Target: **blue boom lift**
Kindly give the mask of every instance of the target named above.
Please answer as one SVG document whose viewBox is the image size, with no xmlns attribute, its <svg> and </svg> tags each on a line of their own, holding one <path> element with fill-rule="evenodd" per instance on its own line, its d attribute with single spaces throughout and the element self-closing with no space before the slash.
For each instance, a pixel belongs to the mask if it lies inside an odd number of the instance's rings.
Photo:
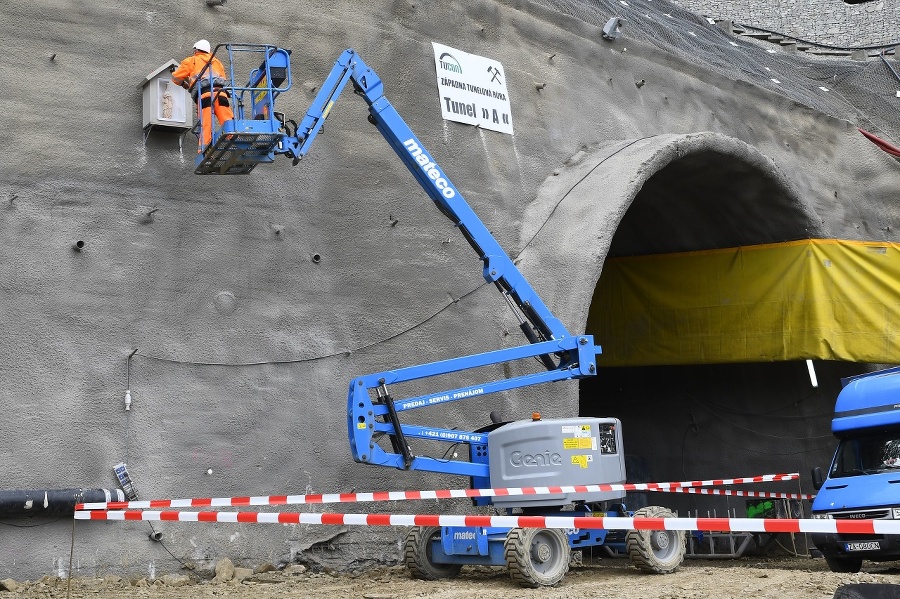
<svg viewBox="0 0 900 599">
<path fill-rule="evenodd" d="M 350 382 L 348 397 L 348 436 L 354 460 L 367 464 L 468 476 L 473 488 L 540 487 L 539 492 L 474 499 L 475 505 L 492 505 L 503 513 L 672 517 L 670 510 L 651 506 L 629 513 L 623 503 L 625 492 L 553 492 L 555 487 L 626 482 L 621 424 L 616 418 L 541 419 L 537 413 L 530 420 L 503 422 L 492 414 L 492 424 L 471 432 L 403 423 L 400 415 L 418 409 L 542 383 L 595 376 L 600 349 L 589 335 L 572 335 L 551 312 L 384 95 L 382 81 L 353 50 L 343 51 L 299 125 L 275 110 L 275 99 L 291 87 L 290 51 L 271 45 L 223 44 L 216 47 L 229 71 L 228 82 L 218 92 L 230 94 L 236 117 L 212 132 L 212 142 L 197 155 L 196 174 L 249 174 L 257 164 L 273 162 L 278 154 L 288 156 L 295 165 L 306 155 L 346 84 L 369 105 L 369 118 L 438 208 L 458 229 L 483 262 L 483 278 L 494 284 L 516 314 L 527 345 L 359 376 Z M 571 550 L 603 546 L 611 553 L 627 553 L 638 568 L 653 573 L 673 572 L 684 560 L 685 536 L 681 531 L 629 531 L 440 527 L 413 527 L 407 537 L 404 559 L 413 576 L 428 579 L 452 577 L 466 564 L 507 566 L 513 580 L 526 587 L 555 585 L 567 573 Z M 529 358 L 536 359 L 545 366 L 542 371 L 395 400 L 388 386 Z M 413 454 L 410 438 L 468 447 L 468 460 Z M 245 85 L 237 86 L 234 70 L 248 54 L 253 67 Z"/>
</svg>

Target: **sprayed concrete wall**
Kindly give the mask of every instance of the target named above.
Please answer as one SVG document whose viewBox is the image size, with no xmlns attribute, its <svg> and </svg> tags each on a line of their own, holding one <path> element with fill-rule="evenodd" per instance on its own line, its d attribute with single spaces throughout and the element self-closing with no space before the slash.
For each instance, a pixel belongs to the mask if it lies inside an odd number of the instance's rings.
<svg viewBox="0 0 900 599">
<path fill-rule="evenodd" d="M 141 499 L 461 487 L 465 481 L 357 465 L 350 458 L 346 440 L 345 387 L 354 375 L 521 344 L 515 320 L 492 286 L 483 283 L 480 263 L 449 221 L 437 212 L 366 118 L 366 107 L 349 93 L 338 103 L 310 156 L 295 168 L 287 159 L 240 178 L 193 176 L 194 138 L 141 130 L 141 81 L 169 59 L 182 59 L 196 39 L 276 44 L 293 49 L 294 89 L 284 96 L 279 109 L 299 120 L 340 51 L 352 46 L 378 71 L 394 104 L 557 316 L 575 333 L 584 330 L 588 307 L 616 229 L 652 171 L 678 157 L 681 142 L 728 162 L 736 152 L 784 184 L 824 235 L 894 239 L 897 163 L 859 136 L 851 123 L 835 120 L 757 88 L 711 76 L 702 67 L 637 42 L 609 44 L 594 26 L 519 0 L 429 3 L 401 1 L 248 3 L 158 2 L 150 6 L 102 0 L 82 5 L 44 0 L 9 4 L 0 23 L 2 142 L 0 152 L 0 302 L 5 324 L 0 352 L 0 405 L 5 413 L 0 459 L 5 489 L 114 488 L 113 465 L 126 460 Z M 206 571 L 223 555 L 249 566 L 307 560 L 342 568 L 397 561 L 404 530 L 294 526 L 159 524 L 166 550 L 147 539 L 146 523 L 80 524 L 75 531 L 73 573 L 155 575 L 189 562 Z M 440 120 L 431 41 L 500 60 L 507 72 L 516 133 L 514 137 Z M 28 578 L 68 572 L 72 523 L 65 517 L 30 528 L 6 527 L 0 539 L 0 577 Z M 465 430 L 485 425 L 492 409 L 513 420 L 539 409 L 547 418 L 579 413 L 579 387 L 572 383 L 435 409 L 424 421 Z M 696 236 L 699 225 L 662 219 L 647 223 L 677 247 Z M 569 193 L 587 164 L 597 168 L 598 184 Z M 459 511 L 468 506 L 415 505 L 419 511 Z M 601 167 L 603 151 L 633 159 Z M 486 374 L 506 377 L 525 367 L 513 365 Z M 129 386 L 134 404 L 125 412 L 122 398 Z M 638 139 L 643 152 L 620 153 Z M 792 227 L 774 216 L 772 231 Z"/>
</svg>

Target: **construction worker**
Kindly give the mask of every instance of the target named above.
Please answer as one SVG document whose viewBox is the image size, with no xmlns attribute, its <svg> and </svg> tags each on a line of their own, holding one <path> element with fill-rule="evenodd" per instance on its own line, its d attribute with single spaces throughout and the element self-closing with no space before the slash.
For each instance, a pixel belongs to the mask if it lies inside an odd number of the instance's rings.
<svg viewBox="0 0 900 599">
<path fill-rule="evenodd" d="M 227 91 L 222 88 L 226 82 L 224 68 L 220 60 L 210 54 L 210 41 L 201 38 L 193 45 L 193 55 L 183 60 L 172 74 L 172 79 L 175 84 L 180 85 L 191 92 L 194 102 L 199 105 L 201 117 L 202 141 L 201 149 L 209 145 L 212 135 L 212 116 L 213 110 L 220 125 L 235 118 L 230 105 L 230 99 Z M 203 71 L 208 63 L 210 67 Z"/>
</svg>

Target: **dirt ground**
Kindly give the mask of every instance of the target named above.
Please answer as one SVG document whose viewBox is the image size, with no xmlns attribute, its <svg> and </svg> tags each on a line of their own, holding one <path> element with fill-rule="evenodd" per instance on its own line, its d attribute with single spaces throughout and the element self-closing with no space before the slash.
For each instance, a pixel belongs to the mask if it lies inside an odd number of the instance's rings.
<svg viewBox="0 0 900 599">
<path fill-rule="evenodd" d="M 864 583 L 900 584 L 900 570 L 897 566 L 865 562 L 860 574 L 836 574 L 830 572 L 822 559 L 800 558 L 767 559 L 744 558 L 736 560 L 710 560 L 688 559 L 677 572 L 667 575 L 642 574 L 624 559 L 604 559 L 572 567 L 561 583 L 553 588 L 525 589 L 512 584 L 504 568 L 464 568 L 459 578 L 434 582 L 412 580 L 403 566 L 378 569 L 352 575 L 311 572 L 295 565 L 283 571 L 260 572 L 240 581 L 235 579 L 225 582 L 202 580 L 191 573 L 169 576 L 162 580 L 126 580 L 116 577 L 72 580 L 70 589 L 67 580 L 50 577 L 31 582 L 2 581 L 0 597 L 98 599 L 129 597 L 179 599 L 214 597 L 247 599 L 322 598 L 402 599 L 428 597 L 482 599 L 503 599 L 525 597 L 558 598 L 692 599 L 703 598 L 830 598 L 841 584 Z"/>
</svg>

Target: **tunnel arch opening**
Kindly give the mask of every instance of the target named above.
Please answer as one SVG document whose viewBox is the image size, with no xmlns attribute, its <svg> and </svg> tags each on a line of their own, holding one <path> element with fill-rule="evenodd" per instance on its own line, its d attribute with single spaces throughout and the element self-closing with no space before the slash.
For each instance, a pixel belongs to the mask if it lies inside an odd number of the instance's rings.
<svg viewBox="0 0 900 599">
<path fill-rule="evenodd" d="M 539 252 L 555 277 L 553 281 L 535 271 L 540 291 L 550 289 L 549 298 L 560 310 L 562 321 L 593 335 L 596 343 L 604 345 L 604 330 L 596 330 L 588 316 L 607 260 L 623 257 L 711 250 L 828 237 L 816 212 L 772 160 L 740 140 L 713 133 L 663 135 L 619 142 L 580 152 L 544 184 L 527 220 L 536 231 L 523 231 L 529 241 L 519 260 L 527 271 L 531 252 Z M 825 465 L 834 445 L 830 432 L 831 410 L 841 377 L 857 373 L 861 365 L 841 362 L 817 362 L 820 386 L 812 387 L 804 362 L 760 362 L 749 355 L 739 363 L 604 367 L 602 355 L 598 357 L 598 375 L 579 382 L 578 407 L 580 416 L 615 416 L 622 420 L 630 482 L 724 478 L 786 471 L 807 473 L 812 466 Z M 664 494 L 668 497 L 630 496 L 630 510 L 651 503 L 685 512 L 735 509 L 744 516 L 745 502 Z"/>
<path fill-rule="evenodd" d="M 579 389 L 579 413 L 584 416 L 614 415 L 622 420 L 631 481 L 661 481 L 740 476 L 787 471 L 803 471 L 826 460 L 833 447 L 830 437 L 830 405 L 838 390 L 833 383 L 859 367 L 838 362 L 818 367 L 836 370 L 819 389 L 811 386 L 804 364 L 796 362 L 762 362 L 749 355 L 743 363 L 706 363 L 603 368 L 601 355 L 598 376 L 582 382 Z M 786 242 L 824 235 L 814 214 L 770 161 L 750 148 L 716 139 L 679 152 L 648 174 L 619 221 L 603 262 L 620 257 L 700 251 Z M 649 502 L 684 511 L 740 509 L 742 516 L 745 502 L 704 497 L 650 497 L 638 495 L 629 499 L 639 507 Z M 585 330 L 603 345 L 604 334 L 588 318 Z M 605 284 L 602 271 L 596 288 Z"/>
<path fill-rule="evenodd" d="M 649 176 L 630 203 L 613 236 L 607 258 L 630 255 L 659 254 L 773 243 L 808 238 L 816 228 L 804 205 L 776 172 L 768 169 L 774 167 L 759 159 L 749 163 L 731 153 L 725 153 L 711 147 L 698 149 L 687 155 L 677 157 Z"/>
<path fill-rule="evenodd" d="M 663 481 L 742 476 L 787 471 L 807 472 L 810 467 L 824 463 L 831 451 L 830 407 L 837 390 L 835 382 L 859 367 L 835 362 L 819 367 L 835 371 L 821 378 L 827 383 L 813 388 L 802 362 L 760 362 L 749 354 L 744 362 L 726 364 L 706 363 L 603 368 L 601 356 L 598 376 L 582 382 L 579 389 L 579 413 L 584 416 L 614 415 L 622 420 L 629 476 L 632 481 Z M 699 251 L 785 242 L 824 235 L 816 215 L 795 191 L 787 178 L 761 153 L 736 141 L 708 136 L 698 143 L 679 144 L 669 160 L 647 160 L 644 181 L 634 194 L 615 229 L 603 262 L 619 257 Z M 735 512 L 745 516 L 746 501 L 690 496 L 649 497 L 638 495 L 629 498 L 633 508 L 648 504 L 662 504 L 682 512 Z M 595 330 L 589 317 L 585 328 L 603 345 L 603 330 Z M 601 271 L 596 288 L 605 284 Z"/>
</svg>

